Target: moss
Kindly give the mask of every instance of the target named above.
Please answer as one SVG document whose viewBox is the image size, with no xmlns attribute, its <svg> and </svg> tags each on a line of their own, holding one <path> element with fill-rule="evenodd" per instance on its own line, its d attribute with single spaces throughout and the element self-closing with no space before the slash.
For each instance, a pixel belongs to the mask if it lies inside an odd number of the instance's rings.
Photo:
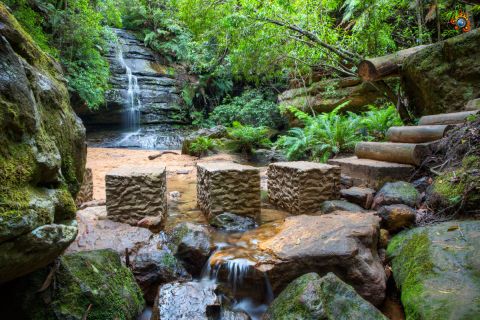
<svg viewBox="0 0 480 320">
<path fill-rule="evenodd" d="M 169 269 L 175 269 L 177 266 L 177 259 L 169 252 L 165 251 L 162 257 L 162 264 L 168 268 Z"/>
<path fill-rule="evenodd" d="M 422 283 L 432 275 L 434 265 L 431 259 L 430 250 L 430 242 L 427 232 L 421 232 L 408 237 L 406 233 L 402 233 L 393 238 L 388 247 L 387 254 L 394 257 L 392 265 L 395 279 L 401 290 L 401 299 L 407 315 L 409 319 L 420 319 L 417 301 L 422 298 L 424 292 Z"/>
<path fill-rule="evenodd" d="M 56 223 L 61 222 L 65 220 L 69 220 L 76 217 L 75 216 L 77 209 L 75 202 L 72 196 L 68 190 L 66 188 L 62 189 L 59 189 L 56 194 L 55 220 Z"/>
</svg>

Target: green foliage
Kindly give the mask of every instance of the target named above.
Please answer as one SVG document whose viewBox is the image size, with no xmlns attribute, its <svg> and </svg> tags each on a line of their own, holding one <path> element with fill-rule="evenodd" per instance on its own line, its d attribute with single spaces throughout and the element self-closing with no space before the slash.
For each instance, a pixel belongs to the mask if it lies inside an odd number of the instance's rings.
<svg viewBox="0 0 480 320">
<path fill-rule="evenodd" d="M 191 155 L 192 155 L 200 157 L 208 154 L 209 151 L 213 151 L 214 150 L 216 146 L 216 142 L 212 139 L 207 137 L 201 136 L 191 142 L 189 149 L 190 156 Z"/>
<path fill-rule="evenodd" d="M 267 126 L 273 128 L 279 128 L 285 125 L 285 121 L 272 97 L 268 97 L 259 90 L 246 90 L 241 96 L 225 99 L 223 104 L 215 108 L 213 112 L 210 115 L 210 119 L 213 123 L 226 125 L 236 121 L 246 125 L 257 126 Z"/>
<path fill-rule="evenodd" d="M 226 147 L 234 152 L 240 152 L 246 154 L 250 154 L 254 150 L 260 148 L 266 148 L 271 147 L 272 144 L 269 138 L 269 129 L 265 127 L 255 127 L 243 125 L 238 122 L 234 122 L 231 128 L 228 128 L 228 136 L 225 145 Z"/>
<path fill-rule="evenodd" d="M 385 135 L 388 129 L 393 126 L 402 126 L 403 123 L 394 105 L 389 105 L 383 108 L 379 108 L 374 106 L 370 106 L 369 111 L 361 115 L 361 123 L 367 130 L 370 136 L 374 137 L 377 140 L 385 140 Z"/>
</svg>

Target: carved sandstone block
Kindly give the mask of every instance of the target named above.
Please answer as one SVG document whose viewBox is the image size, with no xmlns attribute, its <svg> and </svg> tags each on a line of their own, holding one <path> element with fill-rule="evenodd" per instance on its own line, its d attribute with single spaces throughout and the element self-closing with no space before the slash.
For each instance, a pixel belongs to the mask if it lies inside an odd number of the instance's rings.
<svg viewBox="0 0 480 320">
<path fill-rule="evenodd" d="M 166 176 L 166 171 L 164 166 L 158 166 L 156 167 L 122 167 L 114 170 L 108 173 L 105 178 L 106 182 L 106 198 L 107 214 L 108 218 L 114 221 L 137 225 L 137 222 L 146 217 L 154 217 L 159 219 L 159 224 L 165 222 L 167 215 Z"/>
<path fill-rule="evenodd" d="M 80 206 L 82 204 L 93 200 L 93 176 L 92 169 L 90 168 L 86 168 L 85 170 L 82 184 L 78 193 L 75 201 L 77 206 Z"/>
<path fill-rule="evenodd" d="M 260 179 L 259 170 L 256 168 L 229 162 L 213 162 L 207 163 L 197 164 L 197 202 L 200 209 L 206 214 L 209 219 L 217 215 L 227 212 L 233 213 L 241 216 L 254 218 L 255 219 L 259 216 L 261 207 L 260 192 Z"/>
<path fill-rule="evenodd" d="M 340 186 L 340 167 L 329 165 L 310 162 L 298 161 L 300 162 L 282 162 L 270 164 L 267 171 L 268 181 L 268 193 L 270 202 L 275 205 L 293 214 L 313 213 L 319 210 L 322 202 L 327 200 L 338 199 Z"/>
</svg>

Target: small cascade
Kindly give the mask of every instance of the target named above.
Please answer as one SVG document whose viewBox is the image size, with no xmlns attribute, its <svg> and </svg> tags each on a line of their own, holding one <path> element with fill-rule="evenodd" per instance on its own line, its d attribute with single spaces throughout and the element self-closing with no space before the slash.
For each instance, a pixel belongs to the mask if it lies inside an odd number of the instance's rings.
<svg viewBox="0 0 480 320">
<path fill-rule="evenodd" d="M 128 111 L 127 116 L 127 126 L 130 132 L 135 132 L 139 130 L 140 116 L 141 103 L 140 96 L 141 92 L 138 84 L 138 80 L 137 76 L 133 75 L 131 68 L 127 65 L 124 59 L 122 47 L 119 42 L 118 49 L 118 60 L 122 66 L 125 68 L 128 81 L 127 100 Z"/>
</svg>

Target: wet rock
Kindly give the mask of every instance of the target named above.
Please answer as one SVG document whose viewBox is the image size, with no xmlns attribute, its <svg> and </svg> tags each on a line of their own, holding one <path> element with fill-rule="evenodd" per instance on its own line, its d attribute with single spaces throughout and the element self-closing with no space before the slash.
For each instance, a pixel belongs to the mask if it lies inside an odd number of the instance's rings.
<svg viewBox="0 0 480 320">
<path fill-rule="evenodd" d="M 191 277 L 182 265 L 173 254 L 167 245 L 168 240 L 164 234 L 162 233 L 154 235 L 147 245 L 143 246 L 136 252 L 131 260 L 131 267 L 136 280 L 144 294 L 145 299 L 148 303 L 153 304 L 160 285 L 178 280 L 191 280 Z"/>
<path fill-rule="evenodd" d="M 3 3 L 0 3 L 0 181 L 0 283 L 14 279 L 44 266 L 54 260 L 69 244 L 75 238 L 76 226 L 71 223 L 75 216 L 76 209 L 74 199 L 82 181 L 86 159 L 85 130 L 81 122 L 71 108 L 68 90 L 58 63 L 40 49 L 10 13 Z"/>
<path fill-rule="evenodd" d="M 405 228 L 411 227 L 415 223 L 416 215 L 416 211 L 408 206 L 400 204 L 401 205 L 393 205 L 381 207 L 378 211 L 378 215 L 382 218 L 381 224 L 382 228 L 386 228 L 389 232 L 394 233 L 399 231 Z"/>
<path fill-rule="evenodd" d="M 432 182 L 432 179 L 428 177 L 423 177 L 421 178 L 416 180 L 412 182 L 412 185 L 421 193 L 425 192 Z"/>
<path fill-rule="evenodd" d="M 20 314 L 24 313 L 24 319 L 70 319 L 74 320 L 91 319 L 127 319 L 132 320 L 143 311 L 144 305 L 141 291 L 136 283 L 130 269 L 122 265 L 119 255 L 111 250 L 97 250 L 63 255 L 50 269 L 46 268 L 39 270 L 16 282 L 13 293 L 16 301 L 20 306 L 16 311 L 17 319 L 21 319 Z"/>
<path fill-rule="evenodd" d="M 322 203 L 320 207 L 320 211 L 324 214 L 328 214 L 337 211 L 361 212 L 365 211 L 363 208 L 356 204 L 351 203 L 347 201 L 341 200 L 333 200 L 331 201 L 326 201 Z"/>
<path fill-rule="evenodd" d="M 379 242 L 378 247 L 383 249 L 387 248 L 388 244 L 390 240 L 390 234 L 388 230 L 384 229 L 380 229 L 380 231 Z"/>
<path fill-rule="evenodd" d="M 234 311 L 226 310 L 222 309 L 220 319 L 223 320 L 251 320 L 250 316 L 246 313 L 241 311 Z"/>
<path fill-rule="evenodd" d="M 373 202 L 372 208 L 376 209 L 383 206 L 394 204 L 404 204 L 411 207 L 415 207 L 418 203 L 420 199 L 420 195 L 413 185 L 407 182 L 401 181 L 397 181 L 399 182 L 386 183 L 376 195 Z"/>
<path fill-rule="evenodd" d="M 379 319 L 384 320 L 388 319 L 382 313 L 356 293 L 352 287 L 345 283 L 332 273 L 329 273 L 322 277 L 315 273 L 308 273 L 298 278 L 288 285 L 276 299 L 271 304 L 263 318 L 267 320 L 312 319 L 344 320 L 357 319 Z"/>
<path fill-rule="evenodd" d="M 256 227 L 256 221 L 248 217 L 243 217 L 227 212 L 221 214 L 214 217 L 209 221 L 211 225 L 221 230 L 229 232 L 242 232 Z"/>
<path fill-rule="evenodd" d="M 288 161 L 287 157 L 281 152 L 273 149 L 256 149 L 258 150 L 254 150 L 252 155 L 251 156 L 250 160 L 258 165 L 266 166 L 271 163 L 278 162 L 283 162 Z"/>
<path fill-rule="evenodd" d="M 280 225 L 278 233 L 264 240 L 260 240 L 258 245 L 259 251 L 258 255 L 264 255 L 255 262 L 255 269 L 268 275 L 274 292 L 280 292 L 289 283 L 304 273 L 313 272 L 323 275 L 333 270 L 345 282 L 353 285 L 356 291 L 367 300 L 376 305 L 381 304 L 385 296 L 386 281 L 383 267 L 377 253 L 377 246 L 380 218 L 369 212 L 360 213 L 344 212 L 337 212 L 326 215 L 314 216 L 304 215 L 286 218 L 284 223 Z"/>
<path fill-rule="evenodd" d="M 360 206 L 365 209 L 370 209 L 372 204 L 375 193 L 375 190 L 368 188 L 352 187 L 348 189 L 343 189 L 340 191 L 341 197 L 352 203 L 356 204 Z"/>
<path fill-rule="evenodd" d="M 300 161 L 296 162 L 282 162 L 270 164 L 267 171 L 268 179 L 268 193 L 270 202 L 275 205 L 293 214 L 312 213 L 318 211 L 322 202 L 327 200 L 338 199 L 339 195 L 340 181 L 340 167 L 310 162 Z"/>
<path fill-rule="evenodd" d="M 170 247 L 174 255 L 184 263 L 184 265 L 188 272 L 195 276 L 200 274 L 213 249 L 210 233 L 207 226 L 186 222 L 185 222 L 178 225 L 169 233 L 170 239 Z"/>
<path fill-rule="evenodd" d="M 392 264 L 393 274 L 396 283 L 401 291 L 401 300 L 404 307 L 407 319 L 477 319 L 480 312 L 480 277 L 478 271 L 480 264 L 480 221 L 450 221 L 425 227 L 417 228 L 400 233 L 393 238 L 388 247 L 387 252 Z"/>
<path fill-rule="evenodd" d="M 207 281 L 203 282 L 183 282 L 185 283 L 176 282 L 163 285 L 159 290 L 154 306 L 151 320 L 175 319 L 182 320 L 208 320 L 210 317 L 220 313 L 220 304 L 218 298 L 215 293 L 216 285 L 212 282 Z"/>
<path fill-rule="evenodd" d="M 192 133 L 185 138 L 182 144 L 182 154 L 189 154 L 191 153 L 190 148 L 191 143 L 197 139 L 199 137 L 204 137 L 212 139 L 218 139 L 223 138 L 227 136 L 227 131 L 226 127 L 220 125 L 210 128 L 203 128 L 197 131 Z"/>
</svg>

